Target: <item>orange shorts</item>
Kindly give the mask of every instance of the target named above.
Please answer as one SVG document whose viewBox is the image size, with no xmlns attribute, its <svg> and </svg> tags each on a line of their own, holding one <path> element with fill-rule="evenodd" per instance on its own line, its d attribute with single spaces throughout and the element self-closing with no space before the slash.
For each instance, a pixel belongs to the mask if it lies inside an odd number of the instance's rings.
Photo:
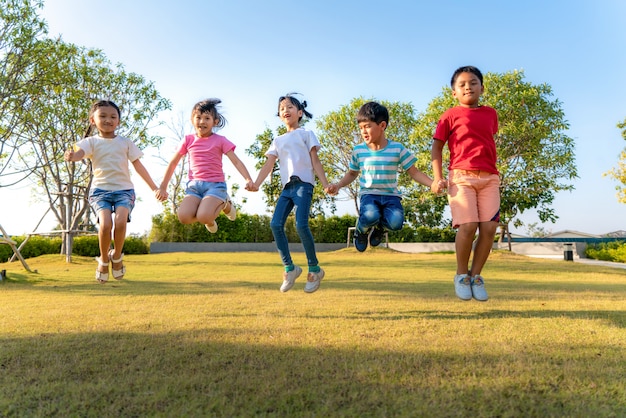
<svg viewBox="0 0 626 418">
<path fill-rule="evenodd" d="M 453 224 L 453 228 L 458 228 L 460 225 L 473 222 L 485 222 L 492 221 L 499 222 L 500 193 L 499 189 L 500 185 L 499 175 L 484 171 L 474 170 L 451 170 L 449 174 L 448 195 Z"/>
</svg>

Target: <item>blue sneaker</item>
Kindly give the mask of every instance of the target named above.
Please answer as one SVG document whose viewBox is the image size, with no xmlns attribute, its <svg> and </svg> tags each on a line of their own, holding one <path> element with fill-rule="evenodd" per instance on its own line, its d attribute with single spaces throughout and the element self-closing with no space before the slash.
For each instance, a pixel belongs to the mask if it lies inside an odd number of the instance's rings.
<svg viewBox="0 0 626 418">
<path fill-rule="evenodd" d="M 357 228 L 356 230 L 355 228 L 354 237 L 354 241 L 356 249 L 360 252 L 364 252 L 367 248 L 368 244 L 368 234 L 366 233 L 360 233 Z"/>
<path fill-rule="evenodd" d="M 455 292 L 457 297 L 462 300 L 472 300 L 472 292 L 471 279 L 469 275 L 465 274 L 457 274 L 454 278 Z"/>
<path fill-rule="evenodd" d="M 375 247 L 376 246 L 380 245 L 383 239 L 385 232 L 382 226 L 378 225 L 373 228 L 373 229 L 370 235 L 369 240 L 370 245 Z"/>
<path fill-rule="evenodd" d="M 471 288 L 472 294 L 475 299 L 479 301 L 488 301 L 488 296 L 484 286 L 484 281 L 483 277 L 479 275 L 476 275 L 471 278 Z"/>
</svg>

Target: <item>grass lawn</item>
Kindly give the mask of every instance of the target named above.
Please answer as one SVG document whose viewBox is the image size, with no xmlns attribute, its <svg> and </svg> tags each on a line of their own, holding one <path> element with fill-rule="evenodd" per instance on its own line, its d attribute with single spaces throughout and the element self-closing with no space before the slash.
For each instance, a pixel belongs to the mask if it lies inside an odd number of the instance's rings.
<svg viewBox="0 0 626 418">
<path fill-rule="evenodd" d="M 19 263 L 1 264 L 9 279 L 0 283 L 0 416 L 187 417 L 221 416 L 332 417 L 441 417 L 464 416 L 507 417 L 626 417 L 626 271 L 557 260 L 535 259 L 499 251 L 493 253 L 483 273 L 490 298 L 489 302 L 461 301 L 455 297 L 452 280 L 455 263 L 453 254 L 405 254 L 379 248 L 362 253 L 347 249 L 318 255 L 326 276 L 316 294 L 303 293 L 306 270 L 290 292 L 279 293 L 282 270 L 276 253 L 181 253 L 126 256 L 127 278 L 100 286 L 94 279 L 95 260 L 78 256 L 68 265 L 62 256 L 41 256 L 27 261 L 39 273 L 27 273 Z M 303 253 L 295 253 L 294 261 L 306 265 Z"/>
</svg>

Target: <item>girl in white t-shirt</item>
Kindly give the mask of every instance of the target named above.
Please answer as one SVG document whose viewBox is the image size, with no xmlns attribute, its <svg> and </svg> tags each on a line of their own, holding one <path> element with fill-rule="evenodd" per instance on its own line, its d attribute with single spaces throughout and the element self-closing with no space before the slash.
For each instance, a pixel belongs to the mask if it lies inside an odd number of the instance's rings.
<svg viewBox="0 0 626 418">
<path fill-rule="evenodd" d="M 317 290 L 325 273 L 318 265 L 313 237 L 309 225 L 309 216 L 316 174 L 326 189 L 329 185 L 317 153 L 320 144 L 314 133 L 299 126 L 303 116 L 311 118 L 312 114 L 305 110 L 307 101 L 300 102 L 292 93 L 279 98 L 277 114 L 286 126 L 288 132 L 275 138 L 266 153 L 267 159 L 254 184 L 256 190 L 273 169 L 275 163 L 279 160 L 280 175 L 283 189 L 277 201 L 273 217 L 270 223 L 278 251 L 284 266 L 283 281 L 280 291 L 285 292 L 291 289 L 302 272 L 302 268 L 293 264 L 285 231 L 285 223 L 288 216 L 295 206 L 296 228 L 306 254 L 309 270 L 304 291 L 311 294 Z"/>
<path fill-rule="evenodd" d="M 66 161 L 80 161 L 86 158 L 91 159 L 93 176 L 88 200 L 98 217 L 100 256 L 96 258 L 98 265 L 95 276 L 98 283 L 107 283 L 109 276 L 109 262 L 112 262 L 112 274 L 115 279 L 122 279 L 126 270 L 123 261 L 123 248 L 126 235 L 126 228 L 135 203 L 135 190 L 130 178 L 128 160 L 132 163 L 135 170 L 155 193 L 156 199 L 163 200 L 167 198 L 167 194 L 158 195 L 158 189 L 140 159 L 144 154 L 130 139 L 117 135 L 116 130 L 120 123 L 120 109 L 113 101 L 102 100 L 93 104 L 89 116 L 90 125 L 96 127 L 99 134 L 87 137 L 77 142 L 73 149 L 67 150 L 64 155 Z M 113 234 L 113 249 L 110 249 L 112 238 Z"/>
<path fill-rule="evenodd" d="M 191 121 L 196 134 L 187 135 L 169 164 L 159 189 L 158 195 L 166 194 L 168 184 L 179 162 L 185 155 L 189 154 L 189 179 L 183 200 L 179 206 L 177 214 L 181 223 L 188 224 L 195 222 L 203 223 L 209 232 L 214 233 L 218 230 L 216 219 L 222 210 L 230 220 L 236 220 L 236 210 L 228 195 L 222 164 L 222 156 L 226 155 L 246 181 L 246 189 L 252 190 L 253 186 L 251 177 L 246 167 L 234 152 L 236 146 L 226 138 L 213 132 L 213 128 L 221 128 L 225 126 L 226 120 L 219 112 L 217 106 L 222 101 L 218 99 L 207 99 L 196 104 L 192 110 Z"/>
</svg>

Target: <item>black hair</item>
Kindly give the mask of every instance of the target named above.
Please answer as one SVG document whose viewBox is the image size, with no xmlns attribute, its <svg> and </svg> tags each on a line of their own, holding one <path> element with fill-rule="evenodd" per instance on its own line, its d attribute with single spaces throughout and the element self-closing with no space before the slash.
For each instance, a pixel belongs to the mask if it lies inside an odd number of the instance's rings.
<svg viewBox="0 0 626 418">
<path fill-rule="evenodd" d="M 357 117 L 357 121 L 358 123 L 371 121 L 379 124 L 384 121 L 388 124 L 389 122 L 389 113 L 386 107 L 376 102 L 371 101 L 366 103 L 362 105 L 358 112 Z"/>
<path fill-rule="evenodd" d="M 99 108 L 104 107 L 113 107 L 117 112 L 118 116 L 121 120 L 121 113 L 119 107 L 113 102 L 109 100 L 99 100 L 93 104 L 90 110 L 89 114 L 90 118 Z"/>
<path fill-rule="evenodd" d="M 303 111 L 303 115 L 310 119 L 314 116 L 306 110 L 307 104 L 306 99 L 301 102 L 294 96 L 300 93 L 292 92 L 278 98 L 278 109 L 280 109 L 280 103 L 284 100 L 288 100 L 299 110 Z M 280 116 L 280 112 L 278 111 L 276 116 Z M 302 120 L 302 116 L 299 119 L 300 122 Z"/>
<path fill-rule="evenodd" d="M 196 103 L 192 109 L 192 115 L 197 112 L 201 114 L 208 113 L 212 115 L 215 121 L 217 121 L 216 128 L 223 128 L 227 122 L 224 116 L 218 111 L 218 106 L 221 102 L 221 100 L 217 98 L 209 98 Z"/>
<path fill-rule="evenodd" d="M 91 118 L 99 108 L 106 107 L 113 107 L 116 111 L 120 120 L 121 118 L 121 113 L 120 109 L 117 104 L 112 101 L 108 100 L 99 100 L 92 104 L 89 113 L 89 118 Z M 85 138 L 91 135 L 96 131 L 94 126 L 89 123 L 86 131 L 84 135 Z"/>
<path fill-rule="evenodd" d="M 477 76 L 482 86 L 483 84 L 483 76 L 481 72 L 477 67 L 471 66 L 462 66 L 457 69 L 453 74 L 450 83 L 452 88 L 454 89 L 454 85 L 456 81 L 456 80 L 460 74 L 466 72 L 471 73 Z"/>
</svg>

